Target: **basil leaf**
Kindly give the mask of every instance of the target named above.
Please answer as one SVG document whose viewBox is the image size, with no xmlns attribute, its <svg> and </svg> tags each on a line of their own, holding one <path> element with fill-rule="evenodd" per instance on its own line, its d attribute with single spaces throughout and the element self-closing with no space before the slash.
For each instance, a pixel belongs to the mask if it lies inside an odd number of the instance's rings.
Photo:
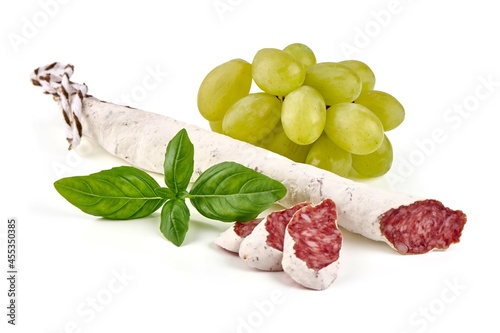
<svg viewBox="0 0 500 333">
<path fill-rule="evenodd" d="M 155 189 L 155 193 L 159 196 L 167 200 L 176 198 L 176 193 L 175 195 L 174 191 L 169 188 L 161 187 L 162 188 L 157 188 Z"/>
<path fill-rule="evenodd" d="M 174 199 L 166 202 L 161 211 L 161 219 L 160 230 L 164 236 L 176 246 L 180 246 L 184 240 L 189 227 L 190 213 L 188 208 L 184 201 L 179 199 Z"/>
<path fill-rule="evenodd" d="M 166 185 L 177 193 L 187 190 L 194 168 L 194 147 L 189 138 L 186 129 L 181 129 L 168 144 L 165 155 L 164 166 L 164 175 Z"/>
<path fill-rule="evenodd" d="M 248 221 L 256 217 L 263 211 L 268 208 L 278 200 L 284 197 L 287 191 L 285 186 L 279 182 L 273 179 L 240 164 L 232 162 L 223 162 L 209 168 L 196 180 L 191 189 L 188 196 L 193 206 L 197 209 L 199 213 L 208 218 L 219 220 L 224 222 L 243 221 Z"/>
<path fill-rule="evenodd" d="M 159 184 L 149 175 L 141 170 L 128 166 L 121 166 L 85 176 L 79 176 L 63 178 L 58 180 L 54 183 L 55 188 L 65 199 L 85 213 L 110 219 L 133 219 L 148 216 L 159 208 L 167 200 L 157 195 L 156 190 L 160 188 Z"/>
</svg>

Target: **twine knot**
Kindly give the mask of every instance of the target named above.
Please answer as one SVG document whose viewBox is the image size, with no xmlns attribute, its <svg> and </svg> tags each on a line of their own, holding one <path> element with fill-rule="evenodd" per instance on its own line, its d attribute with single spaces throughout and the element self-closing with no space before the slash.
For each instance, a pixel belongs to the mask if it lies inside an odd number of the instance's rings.
<svg viewBox="0 0 500 333">
<path fill-rule="evenodd" d="M 88 88 L 85 84 L 81 84 L 70 81 L 70 78 L 74 71 L 74 66 L 69 64 L 63 64 L 55 61 L 54 63 L 40 67 L 34 70 L 31 75 L 32 83 L 36 86 L 40 86 L 44 91 L 44 93 L 53 95 L 54 100 L 60 105 L 66 126 L 66 137 L 69 144 L 68 149 L 76 148 L 80 143 L 82 135 L 82 127 L 81 123 L 83 100 L 87 95 Z"/>
</svg>

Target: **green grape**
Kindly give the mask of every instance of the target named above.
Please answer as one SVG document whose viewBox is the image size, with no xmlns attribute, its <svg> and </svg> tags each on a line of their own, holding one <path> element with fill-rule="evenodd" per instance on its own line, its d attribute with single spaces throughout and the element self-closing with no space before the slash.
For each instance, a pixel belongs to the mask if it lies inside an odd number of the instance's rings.
<svg viewBox="0 0 500 333">
<path fill-rule="evenodd" d="M 311 145 L 299 145 L 290 140 L 284 131 L 281 123 L 277 123 L 279 124 L 264 138 L 256 145 L 286 157 L 296 162 L 303 163 L 305 162 L 308 153 Z"/>
<path fill-rule="evenodd" d="M 209 125 L 211 130 L 214 132 L 222 134 L 222 120 L 217 120 L 219 121 L 209 121 Z"/>
<path fill-rule="evenodd" d="M 272 95 L 281 96 L 285 96 L 293 90 L 301 86 L 305 77 L 305 71 L 303 65 L 291 55 L 282 50 L 270 48 L 264 48 L 257 52 L 252 62 L 252 73 L 253 79 L 259 88 Z"/>
<path fill-rule="evenodd" d="M 348 67 L 355 71 L 360 78 L 362 82 L 362 92 L 364 91 L 373 90 L 376 82 L 375 76 L 373 72 L 369 66 L 363 62 L 356 60 L 347 60 L 341 61 L 339 63 Z"/>
<path fill-rule="evenodd" d="M 362 92 L 355 102 L 356 103 L 364 106 L 371 110 L 381 121 L 386 132 L 399 126 L 403 121 L 405 117 L 405 110 L 401 103 L 391 95 L 385 92 L 374 90 Z"/>
<path fill-rule="evenodd" d="M 300 43 L 294 43 L 285 47 L 283 50 L 294 57 L 302 63 L 305 70 L 316 63 L 316 59 L 315 55 L 311 49 L 307 45 Z"/>
<path fill-rule="evenodd" d="M 209 72 L 202 82 L 198 90 L 197 103 L 200 114 L 206 119 L 210 121 L 215 121 L 222 120 L 224 115 L 231 105 L 249 93 L 252 81 L 252 74 L 251 64 L 241 59 L 233 59 L 216 67 Z"/>
<path fill-rule="evenodd" d="M 338 103 L 354 101 L 359 95 L 361 91 L 362 85 L 360 77 L 350 68 L 341 64 L 332 62 L 322 62 L 311 66 L 306 72 L 306 76 L 303 84 L 315 88 L 323 97 L 327 105 L 330 106 Z"/>
<path fill-rule="evenodd" d="M 352 167 L 359 175 L 367 177 L 378 177 L 383 175 L 387 173 L 390 169 L 392 164 L 393 158 L 393 151 L 392 146 L 389 140 L 385 134 L 384 139 L 380 147 L 375 151 L 369 154 L 363 155 L 356 155 L 352 154 Z"/>
<path fill-rule="evenodd" d="M 306 158 L 306 163 L 337 174 L 338 176 L 347 177 L 352 167 L 351 164 L 351 153 L 344 150 L 330 140 L 326 134 L 322 134 L 317 141 L 313 143 Z"/>
<path fill-rule="evenodd" d="M 244 97 L 231 106 L 224 116 L 222 123 L 222 132 L 230 137 L 253 144 L 260 140 L 270 133 L 279 121 L 282 103 L 277 97 L 266 93 L 253 93 Z"/>
<path fill-rule="evenodd" d="M 311 144 L 320 136 L 324 129 L 326 118 L 326 108 L 325 103 L 321 95 L 315 89 L 308 86 L 301 86 L 301 87 L 289 93 L 283 102 L 281 113 L 281 120 L 283 128 L 287 136 L 294 142 L 298 144 L 305 145 Z"/>
<path fill-rule="evenodd" d="M 345 150 L 352 153 L 361 155 L 371 153 L 380 147 L 384 138 L 384 130 L 381 122 L 375 114 L 365 107 L 361 105 L 353 103 L 340 103 L 334 105 L 327 109 L 325 131 L 329 138 L 340 147 Z"/>
</svg>

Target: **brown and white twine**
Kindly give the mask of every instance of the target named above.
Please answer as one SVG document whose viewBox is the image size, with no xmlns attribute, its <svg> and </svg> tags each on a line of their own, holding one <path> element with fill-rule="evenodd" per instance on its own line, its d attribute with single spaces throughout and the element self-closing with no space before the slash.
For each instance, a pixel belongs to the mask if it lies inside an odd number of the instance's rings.
<svg viewBox="0 0 500 333">
<path fill-rule="evenodd" d="M 46 94 L 51 94 L 61 107 L 66 127 L 66 137 L 69 144 L 69 149 L 76 148 L 80 143 L 82 135 L 82 127 L 81 123 L 83 100 L 87 95 L 88 88 L 85 84 L 81 84 L 70 81 L 70 78 L 74 70 L 74 66 L 69 64 L 63 64 L 55 61 L 54 63 L 40 67 L 34 70 L 31 75 L 32 83 L 36 86 L 40 86 Z"/>
</svg>

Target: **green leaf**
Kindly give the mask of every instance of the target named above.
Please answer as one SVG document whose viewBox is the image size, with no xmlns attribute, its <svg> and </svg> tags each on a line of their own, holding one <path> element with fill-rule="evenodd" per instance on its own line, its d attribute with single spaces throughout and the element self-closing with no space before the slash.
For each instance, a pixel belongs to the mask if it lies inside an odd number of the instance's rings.
<svg viewBox="0 0 500 333">
<path fill-rule="evenodd" d="M 155 189 L 155 193 L 159 196 L 167 200 L 176 198 L 176 193 L 175 195 L 174 191 L 169 188 L 163 187 Z"/>
<path fill-rule="evenodd" d="M 176 246 L 180 246 L 184 240 L 189 227 L 190 213 L 188 208 L 184 200 L 174 199 L 166 202 L 161 211 L 161 219 L 160 230 L 164 236 Z"/>
<path fill-rule="evenodd" d="M 54 183 L 56 190 L 67 200 L 85 213 L 110 219 L 131 219 L 144 217 L 149 215 L 161 207 L 166 200 L 155 192 L 161 187 L 151 176 L 141 170 L 128 166 L 121 166 L 85 176 L 79 176 L 63 178 Z"/>
<path fill-rule="evenodd" d="M 209 168 L 196 180 L 191 189 L 188 196 L 193 206 L 197 209 L 199 213 L 208 218 L 219 220 L 224 222 L 243 221 L 248 221 L 256 217 L 263 211 L 285 196 L 287 190 L 285 186 L 279 182 L 273 179 L 240 164 L 232 162 L 223 162 Z"/>
<path fill-rule="evenodd" d="M 164 168 L 165 184 L 176 193 L 178 193 L 186 190 L 189 184 L 194 168 L 194 147 L 189 138 L 186 129 L 181 129 L 168 144 L 165 155 Z"/>
</svg>

